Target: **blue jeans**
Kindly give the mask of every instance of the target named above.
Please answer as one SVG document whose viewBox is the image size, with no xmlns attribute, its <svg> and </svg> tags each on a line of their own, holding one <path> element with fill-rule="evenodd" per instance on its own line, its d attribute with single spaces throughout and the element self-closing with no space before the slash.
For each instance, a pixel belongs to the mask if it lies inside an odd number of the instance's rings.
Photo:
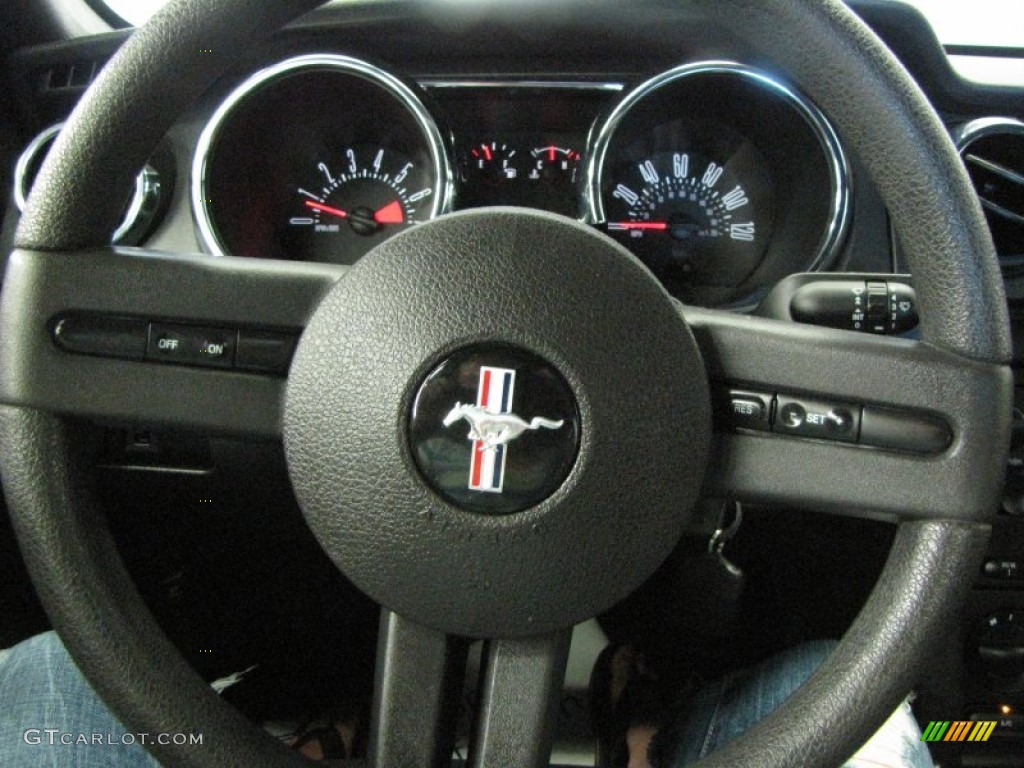
<svg viewBox="0 0 1024 768">
<path fill-rule="evenodd" d="M 7 768 L 112 768 L 158 768 L 158 764 L 139 743 L 141 736 L 127 732 L 93 692 L 53 632 L 36 636 L 0 653 L 0 766 Z M 751 669 L 730 675 L 698 692 L 657 735 L 651 745 L 652 764 L 658 768 L 681 768 L 741 734 L 746 728 L 772 711 L 811 674 L 832 648 L 830 643 L 805 644 Z M 848 768 L 887 766 L 895 768 L 929 768 L 933 765 L 908 705 L 904 704 L 848 764 Z"/>
<path fill-rule="evenodd" d="M 159 764 L 137 742 L 139 737 L 128 733 L 96 695 L 78 670 L 55 633 L 49 632 L 28 639 L 10 649 L 0 651 L 0 764 L 6 768 L 38 768 L 42 766 L 57 768 L 159 768 Z"/>
<path fill-rule="evenodd" d="M 653 739 L 649 749 L 649 758 L 653 768 L 683 768 L 736 738 L 752 725 L 772 712 L 804 682 L 830 653 L 836 643 L 828 641 L 816 641 L 795 647 L 756 666 L 727 675 L 721 680 L 704 687 L 680 705 Z M 925 743 L 920 740 L 921 732 L 908 703 L 904 702 L 866 744 L 845 764 L 844 768 L 932 768 L 933 763 Z"/>
</svg>

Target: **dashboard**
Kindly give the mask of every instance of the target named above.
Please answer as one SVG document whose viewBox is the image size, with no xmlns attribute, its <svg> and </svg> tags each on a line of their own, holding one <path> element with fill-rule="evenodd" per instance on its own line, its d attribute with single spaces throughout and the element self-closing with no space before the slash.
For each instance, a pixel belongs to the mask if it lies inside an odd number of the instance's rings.
<svg viewBox="0 0 1024 768">
<path fill-rule="evenodd" d="M 734 58 L 688 59 L 665 69 L 616 76 L 608 73 L 440 75 L 425 76 L 325 47 L 304 46 L 298 52 L 266 57 L 236 73 L 230 88 L 213 93 L 208 108 L 181 127 L 188 144 L 154 157 L 140 173 L 114 242 L 160 247 L 159 229 L 186 204 L 198 248 L 207 254 L 352 264 L 386 238 L 445 213 L 483 206 L 523 206 L 573 217 L 606 232 L 646 264 L 673 295 L 689 304 L 752 307 L 785 275 L 835 266 L 848 233 L 853 197 L 850 163 L 835 129 L 811 100 L 783 75 Z M 15 198 L 21 208 L 35 172 L 61 125 L 47 126 L 24 150 L 16 169 Z"/>
<path fill-rule="evenodd" d="M 595 34 L 584 22 L 516 30 L 470 17 L 454 27 L 424 29 L 422 19 L 373 12 L 340 26 L 327 9 L 269 40 L 234 67 L 172 128 L 129 190 L 111 192 L 125 196 L 124 218 L 111 239 L 120 245 L 228 259 L 236 256 L 352 264 L 383 241 L 434 217 L 483 206 L 524 206 L 567 216 L 604 231 L 648 266 L 670 293 L 684 303 L 751 311 L 788 275 L 814 271 L 877 275 L 902 272 L 899 237 L 890 227 L 886 206 L 842 136 L 798 83 L 742 41 L 696 24 L 687 40 L 668 40 L 657 32 L 657 19 L 647 20 L 643 48 L 628 32 Z M 1024 299 L 1021 185 L 1009 184 L 1006 169 L 1024 170 L 1024 93 L 966 83 L 952 73 L 940 48 L 904 16 L 871 1 L 854 4 L 914 73 L 940 112 L 988 200 L 1011 300 Z M 8 70 L 23 140 L 3 232 L 8 242 L 47 147 L 86 85 L 127 36 L 119 33 L 20 50 L 11 55 Z M 1012 616 L 1022 603 L 1019 557 L 1024 543 L 1024 441 L 1018 437 L 1005 507 L 964 625 L 964 637 L 997 626 L 1020 636 Z M 961 690 L 931 690 L 923 702 L 938 719 L 990 713 L 999 705 L 1023 706 L 1021 678 L 992 671 L 982 656 L 952 645 L 940 661 L 967 671 Z M 112 465 L 137 465 L 153 451 L 147 432 L 139 444 L 121 439 Z M 1013 304 L 1018 366 L 1022 359 L 1020 322 Z"/>
</svg>

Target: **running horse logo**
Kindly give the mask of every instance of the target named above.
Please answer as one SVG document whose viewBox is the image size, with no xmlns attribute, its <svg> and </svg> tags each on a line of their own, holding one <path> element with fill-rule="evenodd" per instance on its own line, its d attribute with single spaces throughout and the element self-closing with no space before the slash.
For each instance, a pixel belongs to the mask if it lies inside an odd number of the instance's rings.
<svg viewBox="0 0 1024 768">
<path fill-rule="evenodd" d="M 468 438 L 485 444 L 485 450 L 494 450 L 498 447 L 506 445 L 517 438 L 526 430 L 549 429 L 558 429 L 564 424 L 563 420 L 556 421 L 536 416 L 529 423 L 515 414 L 494 414 L 480 406 L 457 403 L 443 420 L 444 426 L 449 426 L 460 419 L 465 419 L 470 425 Z"/>
<path fill-rule="evenodd" d="M 443 419 L 443 426 L 448 427 L 464 418 L 469 424 L 468 438 L 474 442 L 472 454 L 468 489 L 501 494 L 503 487 L 507 445 L 528 430 L 559 429 L 565 421 L 536 417 L 528 422 L 510 411 L 515 381 L 515 370 L 481 366 L 476 405 L 458 402 Z"/>
</svg>

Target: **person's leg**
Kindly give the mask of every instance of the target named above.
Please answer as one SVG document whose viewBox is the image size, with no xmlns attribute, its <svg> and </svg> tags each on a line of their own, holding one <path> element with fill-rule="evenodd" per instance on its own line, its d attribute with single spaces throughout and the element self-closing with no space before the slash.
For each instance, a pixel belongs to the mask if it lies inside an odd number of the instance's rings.
<svg viewBox="0 0 1024 768">
<path fill-rule="evenodd" d="M 828 655 L 834 646 L 832 642 L 820 641 L 802 645 L 770 659 L 755 667 L 732 674 L 700 690 L 680 706 L 652 738 L 648 750 L 649 763 L 656 768 L 681 768 L 694 762 L 737 737 L 776 708 L 802 684 Z M 904 703 L 857 754 L 846 763 L 846 768 L 863 768 L 884 766 L 894 768 L 931 768 L 933 764 L 925 744 L 920 741 L 920 731 L 908 704 Z"/>
<path fill-rule="evenodd" d="M 127 732 L 94 692 L 73 662 L 55 633 L 49 632 L 31 638 L 11 648 L 0 651 L 0 764 L 6 768 L 37 768 L 42 765 L 54 768 L 159 768 L 159 763 L 138 743 L 138 737 Z"/>
</svg>

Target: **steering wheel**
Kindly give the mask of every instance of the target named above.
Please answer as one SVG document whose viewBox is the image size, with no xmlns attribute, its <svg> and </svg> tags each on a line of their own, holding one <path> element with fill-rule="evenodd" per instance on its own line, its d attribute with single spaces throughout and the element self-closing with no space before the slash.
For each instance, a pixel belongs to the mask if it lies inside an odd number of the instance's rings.
<svg viewBox="0 0 1024 768">
<path fill-rule="evenodd" d="M 89 421 L 169 424 L 225 434 L 283 438 L 293 486 L 307 520 L 326 551 L 356 584 L 384 605 L 370 748 L 372 766 L 441 765 L 445 760 L 453 635 L 489 640 L 473 765 L 546 765 L 571 624 L 598 613 L 639 585 L 672 549 L 700 493 L 898 521 L 896 540 L 874 593 L 830 658 L 779 710 L 699 765 L 816 766 L 839 764 L 864 742 L 913 686 L 932 645 L 953 625 L 985 546 L 1002 479 L 1010 420 L 1009 328 L 1001 280 L 980 208 L 941 123 L 903 69 L 864 25 L 834 0 L 697 0 L 620 9 L 617 3 L 583 4 L 591 24 L 649 25 L 667 31 L 698 13 L 725 27 L 795 75 L 863 160 L 889 208 L 913 273 L 922 317 L 921 342 L 877 337 L 678 306 L 632 256 L 600 234 L 562 217 L 511 208 L 447 216 L 394 237 L 351 268 L 239 258 L 212 259 L 106 246 L 121 210 L 109 189 L 125 188 L 174 119 L 243 51 L 315 3 L 310 0 L 176 0 L 132 36 L 83 97 L 39 174 L 18 230 L 3 288 L 0 459 L 13 522 L 39 595 L 75 661 L 129 731 L 205 733 L 205 744 L 153 745 L 156 757 L 173 765 L 294 765 L 302 759 L 243 719 L 194 673 L 162 634 L 129 580 L 89 491 Z M 509 514 L 493 514 L 440 498 L 412 447 L 425 388 L 439 368 L 467 355 L 499 367 L 515 354 L 525 388 L 555 372 L 567 403 L 563 465 L 536 500 Z M 287 378 L 67 354 L 53 343 L 53 322 L 73 314 L 240 327 L 305 329 Z M 770 392 L 788 392 L 929 414 L 945 420 L 954 436 L 947 450 L 928 456 L 762 434 L 712 432 L 710 395 L 731 383 Z M 402 12 L 438 11 L 424 2 Z"/>
</svg>

